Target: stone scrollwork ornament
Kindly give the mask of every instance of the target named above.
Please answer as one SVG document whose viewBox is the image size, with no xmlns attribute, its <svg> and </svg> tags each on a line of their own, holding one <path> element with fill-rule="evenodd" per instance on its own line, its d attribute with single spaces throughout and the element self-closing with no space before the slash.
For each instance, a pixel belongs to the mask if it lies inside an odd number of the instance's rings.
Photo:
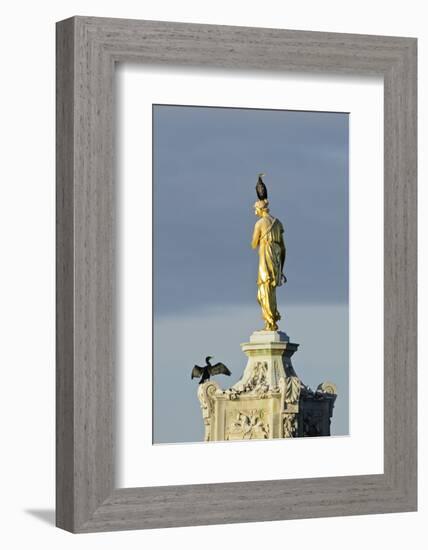
<svg viewBox="0 0 428 550">
<path fill-rule="evenodd" d="M 214 396 L 216 392 L 222 392 L 218 384 L 214 381 L 210 381 L 198 386 L 198 397 L 200 402 L 205 429 L 204 441 L 211 441 L 211 423 L 213 419 L 214 415 Z"/>
<path fill-rule="evenodd" d="M 337 387 L 334 383 L 330 382 L 324 382 L 320 384 L 319 384 L 317 388 L 317 391 L 322 393 L 334 395 L 337 395 Z"/>
</svg>

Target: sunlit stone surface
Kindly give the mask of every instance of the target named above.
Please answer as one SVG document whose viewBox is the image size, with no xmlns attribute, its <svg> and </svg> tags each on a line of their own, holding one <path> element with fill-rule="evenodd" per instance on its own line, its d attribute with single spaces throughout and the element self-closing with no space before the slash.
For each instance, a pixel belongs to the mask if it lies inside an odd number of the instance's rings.
<svg viewBox="0 0 428 550">
<path fill-rule="evenodd" d="M 298 344 L 290 342 L 289 338 L 284 332 L 263 330 L 254 332 L 250 337 L 250 341 L 240 346 L 249 359 L 240 380 L 229 389 L 222 390 L 215 380 L 210 380 L 198 386 L 198 397 L 200 401 L 205 428 L 205 441 L 216 441 L 285 438 L 308 436 L 330 436 L 330 424 L 337 392 L 335 384 L 327 382 L 323 383 L 314 391 L 307 387 L 296 374 L 291 362 L 291 358 L 298 348 Z"/>
</svg>

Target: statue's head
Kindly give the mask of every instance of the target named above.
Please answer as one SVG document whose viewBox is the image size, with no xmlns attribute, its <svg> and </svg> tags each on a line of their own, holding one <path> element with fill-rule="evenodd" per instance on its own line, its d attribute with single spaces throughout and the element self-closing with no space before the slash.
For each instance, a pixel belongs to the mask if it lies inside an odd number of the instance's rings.
<svg viewBox="0 0 428 550">
<path fill-rule="evenodd" d="M 254 204 L 255 214 L 256 216 L 261 217 L 265 214 L 269 213 L 269 202 L 266 198 L 262 200 L 256 201 Z"/>
</svg>

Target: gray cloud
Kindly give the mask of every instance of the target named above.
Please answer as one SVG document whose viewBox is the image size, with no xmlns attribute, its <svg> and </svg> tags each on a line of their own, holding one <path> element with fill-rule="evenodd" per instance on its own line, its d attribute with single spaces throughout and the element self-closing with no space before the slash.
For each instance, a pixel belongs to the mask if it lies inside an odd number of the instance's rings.
<svg viewBox="0 0 428 550">
<path fill-rule="evenodd" d="M 248 304 L 253 302 L 257 259 L 249 244 L 255 219 L 251 208 L 255 198 L 254 188 L 259 170 L 265 172 L 273 214 L 281 219 L 286 229 L 288 286 L 286 292 L 288 302 L 346 303 L 348 299 L 348 114 L 157 106 L 154 110 L 154 130 L 155 296 L 156 314 L 172 313 L 189 309 L 194 310 L 212 304 Z M 192 292 L 184 292 L 185 283 L 191 286 Z"/>
</svg>

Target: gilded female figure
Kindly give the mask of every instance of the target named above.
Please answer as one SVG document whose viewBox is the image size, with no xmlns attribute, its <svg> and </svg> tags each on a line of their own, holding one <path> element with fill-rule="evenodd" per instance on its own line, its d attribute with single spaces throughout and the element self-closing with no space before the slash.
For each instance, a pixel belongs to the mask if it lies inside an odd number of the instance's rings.
<svg viewBox="0 0 428 550">
<path fill-rule="evenodd" d="M 264 330 L 273 331 L 279 330 L 277 322 L 281 317 L 277 309 L 276 292 L 276 288 L 287 281 L 283 273 L 286 251 L 283 236 L 284 230 L 280 221 L 269 214 L 269 203 L 267 199 L 257 201 L 254 205 L 256 215 L 260 218 L 255 224 L 251 247 L 255 248 L 259 247 L 259 263 L 257 284 L 258 288 L 257 298 L 262 310 L 262 314 L 265 324 Z"/>
</svg>

